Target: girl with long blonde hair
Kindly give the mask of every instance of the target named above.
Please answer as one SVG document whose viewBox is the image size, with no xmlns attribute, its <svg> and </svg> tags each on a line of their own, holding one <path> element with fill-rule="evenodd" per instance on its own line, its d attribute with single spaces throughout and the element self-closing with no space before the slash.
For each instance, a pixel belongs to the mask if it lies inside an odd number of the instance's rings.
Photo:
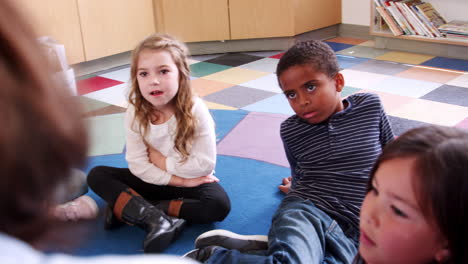
<svg viewBox="0 0 468 264">
<path fill-rule="evenodd" d="M 133 51 L 131 65 L 131 90 L 129 96 L 129 107 L 126 113 L 125 123 L 126 133 L 126 158 L 129 168 L 117 168 L 101 166 L 92 169 L 88 176 L 88 185 L 109 204 L 106 216 L 106 228 L 112 228 L 123 222 L 140 226 L 148 232 L 143 244 L 145 252 L 160 252 L 174 241 L 185 225 L 185 221 L 196 223 L 207 223 L 224 220 L 230 210 L 230 201 L 224 190 L 219 184 L 214 172 L 216 161 L 216 142 L 214 122 L 206 106 L 201 99 L 194 95 L 190 85 L 188 58 L 188 52 L 185 45 L 168 35 L 154 34 L 143 40 Z"/>
</svg>

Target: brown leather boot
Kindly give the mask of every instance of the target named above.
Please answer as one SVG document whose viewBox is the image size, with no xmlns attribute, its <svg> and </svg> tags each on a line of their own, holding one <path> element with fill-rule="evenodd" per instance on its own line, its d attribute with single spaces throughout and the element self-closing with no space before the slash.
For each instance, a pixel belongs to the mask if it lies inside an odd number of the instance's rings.
<svg viewBox="0 0 468 264">
<path fill-rule="evenodd" d="M 168 246 L 177 238 L 185 226 L 185 220 L 168 216 L 162 211 L 158 209 L 131 189 L 127 189 L 120 194 L 114 205 L 113 212 L 118 219 L 131 225 L 135 225 L 147 231 L 147 234 L 144 240 L 143 246 L 145 253 L 154 253 L 163 251 Z"/>
<path fill-rule="evenodd" d="M 155 201 L 148 201 L 158 209 L 162 210 L 164 212 L 168 215 L 174 217 L 179 218 L 180 212 L 181 207 L 184 201 L 181 197 L 180 199 L 171 200 Z M 122 226 L 126 224 L 117 218 L 113 212 L 113 209 L 108 205 L 105 210 L 105 216 L 104 229 L 109 230 L 120 228 Z"/>
<path fill-rule="evenodd" d="M 180 198 L 179 199 L 169 200 L 155 201 L 151 202 L 155 207 L 163 211 L 168 215 L 170 216 L 179 218 L 180 216 L 180 211 L 182 206 L 184 202 L 184 199 Z"/>
</svg>

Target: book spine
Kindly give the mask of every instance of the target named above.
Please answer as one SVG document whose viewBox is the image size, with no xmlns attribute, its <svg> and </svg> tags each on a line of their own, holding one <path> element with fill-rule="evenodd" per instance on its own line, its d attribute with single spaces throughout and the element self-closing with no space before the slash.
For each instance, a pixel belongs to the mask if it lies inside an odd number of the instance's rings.
<svg viewBox="0 0 468 264">
<path fill-rule="evenodd" d="M 418 5 L 417 6 L 417 7 L 421 12 L 431 23 L 436 28 L 443 24 L 445 24 L 447 23 L 445 19 L 437 12 L 430 3 L 426 3 Z"/>
<path fill-rule="evenodd" d="M 425 26 L 416 15 L 410 7 L 410 4 L 408 3 L 402 3 L 403 7 L 411 18 L 411 19 L 415 25 L 423 35 L 429 37 L 433 37 L 433 36 L 429 29 L 428 30 Z"/>
<path fill-rule="evenodd" d="M 391 2 L 390 2 L 395 8 L 399 14 L 402 20 L 402 21 L 407 27 L 410 32 L 411 35 L 418 35 L 419 33 L 413 26 L 410 22 L 406 16 L 404 12 L 397 2 L 393 1 Z"/>
<path fill-rule="evenodd" d="M 405 8 L 403 3 L 398 2 L 394 3 L 396 4 L 400 11 L 403 15 L 408 23 L 411 27 L 416 35 L 425 35 L 417 25 Z"/>
<path fill-rule="evenodd" d="M 403 34 L 402 30 L 400 29 L 393 17 L 388 14 L 384 7 L 380 6 L 377 6 L 376 9 L 378 12 L 382 17 L 389 27 L 392 32 L 395 36 L 398 36 Z"/>
<path fill-rule="evenodd" d="M 442 36 L 438 29 L 435 27 L 433 25 L 420 11 L 417 7 L 416 5 L 415 5 L 411 7 L 416 15 L 417 15 L 424 24 L 430 31 L 434 37 L 442 37 Z"/>
<path fill-rule="evenodd" d="M 386 1 L 386 7 L 389 12 L 397 22 L 398 24 L 402 29 L 405 35 L 410 35 L 412 34 L 408 27 L 403 21 L 403 19 L 399 13 L 396 9 L 391 3 L 393 3 L 390 1 Z"/>
</svg>

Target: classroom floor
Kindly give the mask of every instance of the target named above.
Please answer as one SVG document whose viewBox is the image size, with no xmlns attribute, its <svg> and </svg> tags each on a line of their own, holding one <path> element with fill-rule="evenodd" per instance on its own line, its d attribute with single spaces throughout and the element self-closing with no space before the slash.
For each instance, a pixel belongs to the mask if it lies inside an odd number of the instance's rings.
<svg viewBox="0 0 468 264">
<path fill-rule="evenodd" d="M 371 92 L 380 95 L 387 113 L 394 124 L 395 133 L 399 134 L 409 128 L 427 123 L 468 128 L 468 61 L 464 60 L 401 52 L 373 48 L 373 42 L 359 39 L 338 37 L 326 41 L 336 52 L 345 80 L 346 87 L 342 93 L 343 97 L 360 92 Z M 293 114 L 277 83 L 274 71 L 283 51 L 269 51 L 267 52 L 252 52 L 234 53 L 199 56 L 193 56 L 191 61 L 192 83 L 196 91 L 205 101 L 210 109 L 243 110 L 250 112 L 289 115 Z M 122 129 L 123 113 L 127 105 L 126 96 L 128 91 L 129 65 L 104 72 L 98 72 L 87 78 L 78 81 L 78 91 L 90 124 L 92 142 L 90 156 L 122 153 L 124 146 L 124 133 Z"/>
<path fill-rule="evenodd" d="M 293 113 L 278 85 L 274 71 L 283 51 L 263 52 L 250 52 L 195 56 L 191 58 L 192 81 L 193 87 L 211 109 L 216 125 L 218 156 L 216 174 L 231 199 L 232 211 L 225 220 L 211 225 L 193 225 L 184 232 L 181 238 L 164 253 L 180 255 L 192 249 L 195 238 L 204 231 L 219 228 L 247 234 L 267 234 L 271 217 L 283 196 L 277 188 L 282 178 L 290 175 L 279 134 L 280 123 Z M 408 129 L 428 123 L 460 127 L 468 130 L 468 61 L 373 48 L 373 41 L 339 37 L 326 41 L 336 52 L 345 80 L 345 86 L 342 97 L 361 92 L 371 92 L 379 95 L 392 124 L 395 134 L 399 135 Z M 78 93 L 85 110 L 84 114 L 89 125 L 91 143 L 88 162 L 85 172 L 98 165 L 127 167 L 124 156 L 125 142 L 123 123 L 128 89 L 129 65 L 98 73 L 78 80 Z M 92 223 L 92 236 L 75 253 L 81 255 L 91 255 L 117 253 L 122 254 L 141 253 L 141 242 L 144 234 L 131 227 L 117 231 L 103 231 L 102 226 L 102 216 Z M 101 208 L 105 203 L 90 190 L 89 194 L 96 199 Z"/>
<path fill-rule="evenodd" d="M 468 61 L 420 54 L 401 52 L 373 48 L 373 42 L 359 39 L 338 37 L 326 41 L 336 52 L 345 80 L 346 87 L 342 93 L 343 98 L 353 93 L 370 92 L 380 95 L 387 113 L 395 123 L 394 131 L 399 134 L 409 128 L 427 123 L 468 128 Z M 191 61 L 192 83 L 195 90 L 205 101 L 210 109 L 243 110 L 250 112 L 267 113 L 285 115 L 293 114 L 277 83 L 275 69 L 283 51 L 268 51 L 219 54 L 202 56 L 193 56 Z M 117 132 L 112 128 L 121 127 L 122 114 L 127 106 L 126 97 L 128 91 L 129 65 L 105 72 L 99 72 L 89 78 L 78 81 L 78 90 L 91 126 L 93 142 L 100 143 L 92 145 L 91 156 L 115 153 L 121 153 L 124 144 L 123 131 Z M 99 124 L 99 129 L 93 129 L 94 124 Z"/>
</svg>

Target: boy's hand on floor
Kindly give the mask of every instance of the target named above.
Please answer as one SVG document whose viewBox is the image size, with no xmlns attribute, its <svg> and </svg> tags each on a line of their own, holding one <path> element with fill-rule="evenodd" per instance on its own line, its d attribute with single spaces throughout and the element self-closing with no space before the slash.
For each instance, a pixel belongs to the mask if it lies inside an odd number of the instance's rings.
<svg viewBox="0 0 468 264">
<path fill-rule="evenodd" d="M 286 194 L 290 191 L 292 178 L 290 175 L 290 177 L 284 178 L 282 180 L 282 185 L 281 185 L 278 187 L 280 191 Z"/>
</svg>

